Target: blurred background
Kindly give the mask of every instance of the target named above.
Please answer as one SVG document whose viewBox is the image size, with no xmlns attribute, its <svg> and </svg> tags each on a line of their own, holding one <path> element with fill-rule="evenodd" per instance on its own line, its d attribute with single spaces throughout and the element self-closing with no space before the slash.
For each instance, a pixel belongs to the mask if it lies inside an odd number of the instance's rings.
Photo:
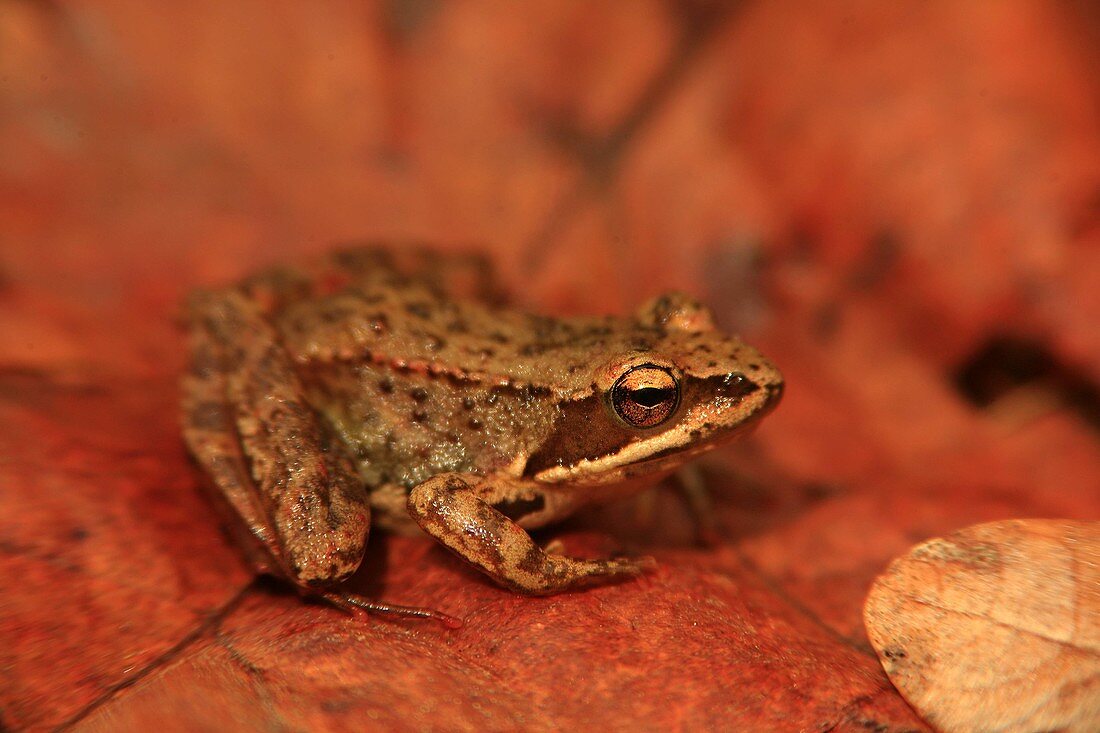
<svg viewBox="0 0 1100 733">
<path fill-rule="evenodd" d="M 864 638 L 859 610 L 871 578 L 912 543 L 983 520 L 1029 516 L 1097 518 L 1100 480 L 1100 13 L 1092 2 L 748 2 L 693 0 L 478 2 L 67 2 L 0 0 L 0 580 L 0 729 L 135 726 L 166 710 L 204 726 L 339 728 L 365 719 L 402 728 L 448 721 L 442 728 L 623 720 L 623 698 L 651 701 L 651 724 L 740 722 L 744 728 L 871 720 L 898 731 L 921 726 L 888 685 Z M 179 444 L 176 389 L 184 342 L 175 321 L 183 294 L 355 239 L 487 251 L 520 304 L 552 313 L 623 312 L 663 289 L 683 288 L 713 305 L 721 323 L 764 350 L 788 376 L 788 398 L 751 440 L 712 461 L 721 547 L 692 548 L 681 530 L 619 519 L 654 515 L 644 504 L 581 519 L 575 530 L 582 546 L 618 526 L 618 542 L 656 553 L 667 569 L 644 593 L 623 588 L 532 605 L 489 587 L 418 540 L 380 541 L 369 590 L 483 621 L 460 642 L 430 631 L 351 621 L 250 581 L 193 488 L 198 481 Z M 689 603 L 721 596 L 727 613 L 709 620 L 721 643 L 671 638 Z M 739 623 L 750 617 L 768 626 L 775 653 L 765 671 Z M 664 636 L 632 630 L 611 644 L 607 629 L 630 615 L 665 618 Z M 638 643 L 670 654 L 629 658 Z M 685 658 L 708 660 L 697 674 L 685 674 Z"/>
</svg>

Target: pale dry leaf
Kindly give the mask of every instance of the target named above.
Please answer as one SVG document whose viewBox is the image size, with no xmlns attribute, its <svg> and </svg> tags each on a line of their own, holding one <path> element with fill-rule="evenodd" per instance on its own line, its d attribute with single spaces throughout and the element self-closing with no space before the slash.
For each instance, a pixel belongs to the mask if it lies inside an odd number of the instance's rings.
<svg viewBox="0 0 1100 733">
<path fill-rule="evenodd" d="M 1100 523 L 1046 520 L 1012 520 L 978 525 L 920 544 L 898 559 L 875 581 L 865 605 L 864 618 L 868 636 L 892 682 L 912 706 L 932 725 L 944 731 L 990 732 L 1059 731 L 1089 733 L 1100 731 Z"/>
</svg>

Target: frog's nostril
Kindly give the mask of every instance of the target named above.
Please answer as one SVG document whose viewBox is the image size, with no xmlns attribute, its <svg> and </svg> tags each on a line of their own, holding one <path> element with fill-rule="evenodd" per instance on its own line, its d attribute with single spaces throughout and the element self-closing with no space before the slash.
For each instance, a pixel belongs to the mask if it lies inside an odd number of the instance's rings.
<svg viewBox="0 0 1100 733">
<path fill-rule="evenodd" d="M 767 394 L 767 399 L 765 404 L 768 409 L 773 408 L 778 404 L 782 397 L 784 390 L 784 383 L 781 382 L 766 384 L 765 387 Z"/>
</svg>

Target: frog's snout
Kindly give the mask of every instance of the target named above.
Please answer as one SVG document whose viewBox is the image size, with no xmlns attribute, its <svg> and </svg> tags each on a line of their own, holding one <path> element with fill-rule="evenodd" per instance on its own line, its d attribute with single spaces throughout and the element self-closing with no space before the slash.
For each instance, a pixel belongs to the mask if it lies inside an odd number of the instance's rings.
<svg viewBox="0 0 1100 733">
<path fill-rule="evenodd" d="M 772 381 L 758 382 L 756 388 L 757 393 L 752 410 L 748 420 L 754 423 L 771 413 L 778 405 L 782 398 L 784 390 L 784 382 L 781 377 Z"/>
<path fill-rule="evenodd" d="M 762 410 L 764 412 L 769 412 L 775 408 L 781 400 L 785 388 L 783 380 L 772 383 L 768 383 L 763 385 L 766 392 L 766 398 Z"/>
</svg>

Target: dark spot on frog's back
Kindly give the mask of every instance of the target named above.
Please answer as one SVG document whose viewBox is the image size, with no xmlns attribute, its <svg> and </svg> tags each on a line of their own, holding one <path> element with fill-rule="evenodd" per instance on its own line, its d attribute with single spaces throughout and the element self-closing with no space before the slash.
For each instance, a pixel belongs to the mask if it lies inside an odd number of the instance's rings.
<svg viewBox="0 0 1100 733">
<path fill-rule="evenodd" d="M 412 302 L 405 305 L 406 312 L 414 316 L 424 319 L 430 318 L 432 314 L 432 308 L 428 303 L 420 302 Z"/>
<path fill-rule="evenodd" d="M 192 406 L 188 414 L 188 422 L 194 428 L 202 430 L 215 430 L 223 428 L 227 422 L 227 417 L 224 404 L 215 402 L 201 402 Z"/>
<path fill-rule="evenodd" d="M 389 320 L 385 313 L 377 312 L 370 315 L 369 328 L 375 333 L 381 334 L 387 332 L 389 329 Z"/>
<path fill-rule="evenodd" d="M 329 305 L 326 307 L 319 307 L 317 311 L 317 317 L 323 323 L 330 324 L 339 322 L 347 316 L 346 310 Z M 299 328 L 305 327 L 305 320 L 298 319 L 297 324 Z"/>
<path fill-rule="evenodd" d="M 205 342 L 201 342 L 194 347 L 192 351 L 190 367 L 189 368 L 192 375 L 200 379 L 204 379 L 216 375 L 221 371 L 222 367 L 221 363 L 216 354 L 209 344 Z"/>
<path fill-rule="evenodd" d="M 511 520 L 518 521 L 524 517 L 542 510 L 545 508 L 545 500 L 543 496 L 538 495 L 532 498 L 505 499 L 495 503 L 492 506 Z"/>
</svg>

